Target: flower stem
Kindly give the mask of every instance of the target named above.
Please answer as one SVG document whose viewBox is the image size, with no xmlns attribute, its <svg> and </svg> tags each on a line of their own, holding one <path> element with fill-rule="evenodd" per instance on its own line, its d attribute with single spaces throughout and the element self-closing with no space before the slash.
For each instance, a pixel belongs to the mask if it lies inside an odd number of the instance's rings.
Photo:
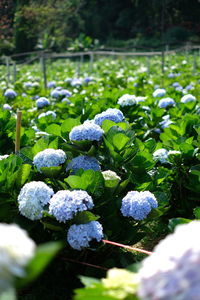
<svg viewBox="0 0 200 300">
<path fill-rule="evenodd" d="M 152 252 L 145 250 L 137 248 L 136 248 L 126 245 L 119 243 L 114 242 L 107 240 L 102 240 L 103 242 L 109 244 L 114 245 L 116 246 L 125 248 L 129 250 L 135 251 L 149 255 L 150 255 L 154 252 Z"/>
</svg>

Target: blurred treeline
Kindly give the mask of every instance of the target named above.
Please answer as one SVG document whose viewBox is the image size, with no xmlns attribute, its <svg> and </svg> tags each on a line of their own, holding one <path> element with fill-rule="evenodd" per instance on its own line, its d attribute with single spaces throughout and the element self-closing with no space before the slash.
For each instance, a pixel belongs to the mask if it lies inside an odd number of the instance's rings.
<svg viewBox="0 0 200 300">
<path fill-rule="evenodd" d="M 170 45 L 187 41 L 196 42 L 200 42 L 200 0 L 194 0 L 119 0 L 0 0 L 0 54 L 6 54 L 30 51 L 40 49 L 50 49 L 54 51 L 62 51 L 67 49 L 76 50 L 82 50 L 88 48 L 97 48 L 101 45 L 113 47 L 135 47 L 137 46 L 156 47 L 166 43 Z"/>
</svg>

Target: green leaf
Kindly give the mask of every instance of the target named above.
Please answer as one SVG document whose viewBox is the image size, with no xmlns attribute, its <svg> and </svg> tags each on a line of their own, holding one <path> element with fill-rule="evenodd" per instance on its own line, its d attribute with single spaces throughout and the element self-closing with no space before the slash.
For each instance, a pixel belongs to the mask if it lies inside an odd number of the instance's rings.
<svg viewBox="0 0 200 300">
<path fill-rule="evenodd" d="M 176 226 L 178 225 L 190 223 L 192 220 L 184 218 L 173 218 L 169 220 L 169 222 L 168 227 L 171 232 L 173 232 Z"/>
<path fill-rule="evenodd" d="M 47 137 L 43 137 L 39 139 L 36 143 L 32 149 L 33 154 L 35 155 L 39 152 L 45 150 L 47 147 L 48 149 L 49 138 Z"/>
<path fill-rule="evenodd" d="M 123 133 L 119 133 L 113 136 L 113 141 L 112 141 L 114 146 L 119 150 L 123 149 L 127 143 L 128 143 L 130 139 L 124 134 Z"/>
<path fill-rule="evenodd" d="M 190 173 L 196 175 L 200 177 L 200 164 L 193 166 L 190 168 Z"/>
<path fill-rule="evenodd" d="M 200 207 L 195 207 L 197 208 L 194 208 L 193 212 L 195 216 L 196 219 L 200 219 Z"/>
<path fill-rule="evenodd" d="M 81 177 L 79 176 L 73 175 L 71 175 L 67 178 L 63 180 L 69 184 L 71 188 L 75 189 L 78 188 L 82 188 Z"/>
<path fill-rule="evenodd" d="M 50 177 L 55 177 L 59 176 L 62 170 L 62 166 L 54 166 L 50 167 L 41 167 L 41 169 L 40 169 L 45 176 Z"/>
<path fill-rule="evenodd" d="M 45 130 L 47 133 L 58 136 L 61 136 L 61 126 L 60 126 L 56 124 L 52 124 L 48 126 Z"/>
<path fill-rule="evenodd" d="M 25 165 L 22 165 L 20 171 L 19 170 L 18 175 L 17 182 L 19 186 L 25 185 L 24 184 L 27 180 L 30 174 L 31 169 L 31 165 L 27 164 L 23 164 Z"/>
<path fill-rule="evenodd" d="M 49 242 L 38 246 L 34 257 L 30 262 L 28 265 L 26 269 L 26 273 L 27 273 L 25 278 L 22 278 L 17 281 L 17 286 L 20 287 L 24 286 L 30 283 L 38 277 L 44 270 L 56 254 L 60 251 L 63 246 L 62 243 L 58 242 Z"/>
<path fill-rule="evenodd" d="M 68 118 L 68 119 L 63 122 L 61 126 L 61 129 L 62 133 L 70 132 L 72 128 L 81 124 L 79 119 Z"/>
<path fill-rule="evenodd" d="M 99 216 L 94 215 L 94 214 L 88 211 L 84 211 L 82 212 L 78 212 L 76 216 L 73 219 L 73 223 L 78 224 L 84 224 L 89 222 L 98 220 L 99 218 Z"/>
<path fill-rule="evenodd" d="M 82 276 L 79 277 L 81 281 L 86 287 L 90 287 L 94 286 L 95 285 L 93 284 L 100 283 L 100 280 L 92 277 Z"/>
</svg>

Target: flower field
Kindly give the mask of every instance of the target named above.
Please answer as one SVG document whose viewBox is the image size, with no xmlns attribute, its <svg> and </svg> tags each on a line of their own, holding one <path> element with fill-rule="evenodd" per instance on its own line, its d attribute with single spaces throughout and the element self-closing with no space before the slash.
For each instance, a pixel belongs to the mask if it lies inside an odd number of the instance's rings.
<svg viewBox="0 0 200 300">
<path fill-rule="evenodd" d="M 16 239 L 11 231 L 23 229 L 21 234 L 28 235 L 24 244 L 31 248 L 28 253 L 22 253 L 22 263 L 17 264 L 19 252 L 13 259 L 5 248 L 6 241 L 0 246 L 0 250 L 8 260 L 0 260 L 0 293 L 10 293 L 10 299 L 88 299 L 140 299 L 177 300 L 200 299 L 199 281 L 200 248 L 197 236 L 200 231 L 200 112 L 200 66 L 199 56 L 194 70 L 193 56 L 184 54 L 166 55 L 163 73 L 161 57 L 155 56 L 148 59 L 144 57 L 130 58 L 97 58 L 92 62 L 81 62 L 74 60 L 50 59 L 46 61 L 47 89 L 44 88 L 44 80 L 41 65 L 37 63 L 17 65 L 17 76 L 15 82 L 10 70 L 9 77 L 5 65 L 0 67 L 0 222 L 10 224 L 11 240 Z M 16 133 L 16 120 L 21 111 L 21 123 L 19 121 L 20 141 Z M 9 234 L 9 229 L 2 223 L 2 235 Z M 16 150 L 16 140 L 21 146 Z M 6 276 L 1 269 L 6 269 Z"/>
</svg>

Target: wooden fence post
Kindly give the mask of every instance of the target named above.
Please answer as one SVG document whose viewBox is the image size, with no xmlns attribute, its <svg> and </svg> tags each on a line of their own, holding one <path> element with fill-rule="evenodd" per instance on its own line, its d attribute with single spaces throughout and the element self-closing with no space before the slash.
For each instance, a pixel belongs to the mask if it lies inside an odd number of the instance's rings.
<svg viewBox="0 0 200 300">
<path fill-rule="evenodd" d="M 40 59 L 41 67 L 43 75 L 43 80 L 44 88 L 47 89 L 47 83 L 46 68 L 46 62 L 45 55 L 46 54 L 42 53 Z"/>
<path fill-rule="evenodd" d="M 16 126 L 16 134 L 15 149 L 15 153 L 18 153 L 20 150 L 20 139 L 21 125 L 21 121 L 22 113 L 21 111 L 17 111 L 17 115 Z"/>
</svg>

